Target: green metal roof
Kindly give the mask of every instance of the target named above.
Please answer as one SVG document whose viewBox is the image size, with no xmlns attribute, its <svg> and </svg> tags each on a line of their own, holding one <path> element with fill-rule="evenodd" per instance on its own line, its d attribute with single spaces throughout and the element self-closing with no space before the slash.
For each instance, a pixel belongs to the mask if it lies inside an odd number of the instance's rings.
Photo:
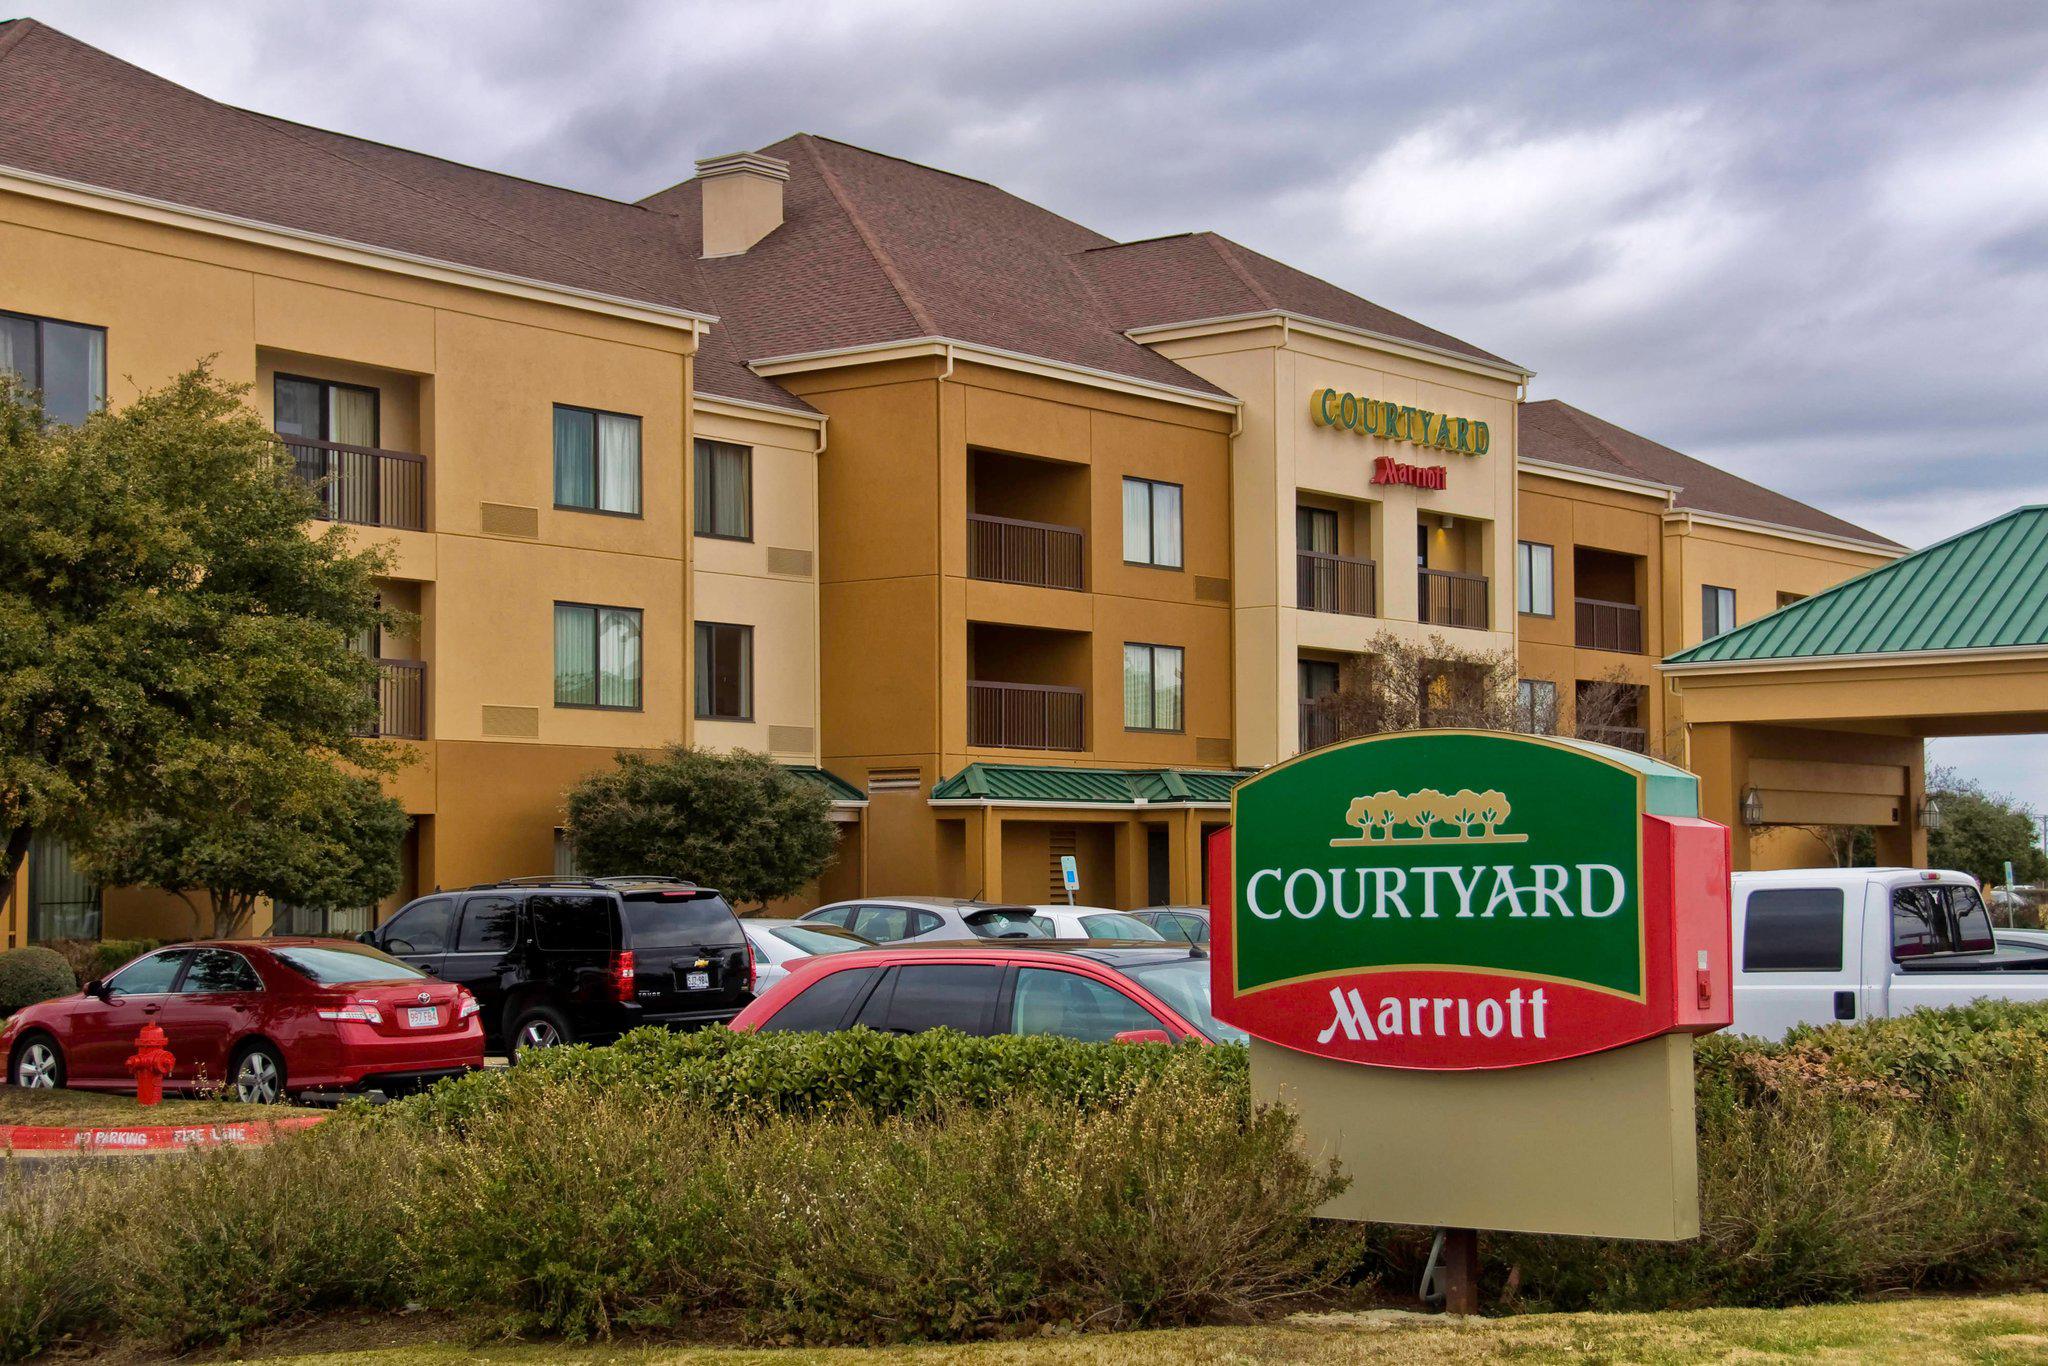
<svg viewBox="0 0 2048 1366">
<path fill-rule="evenodd" d="M 1172 805 L 1195 803 L 1227 803 L 1232 789 L 1250 773 L 1242 770 L 1146 769 L 1114 769 L 975 762 L 935 784 L 930 797 L 934 801 L 960 800 L 1020 803 L 1128 805 L 1138 803 Z"/>
<path fill-rule="evenodd" d="M 807 765 L 785 764 L 785 768 L 793 774 L 823 787 L 834 802 L 866 803 L 866 796 L 861 790 L 845 780 L 820 767 Z"/>
<path fill-rule="evenodd" d="M 1961 651 L 2048 645 L 2048 506 L 2032 504 L 1882 566 L 1667 658 L 1667 665 L 1757 662 L 1950 650 Z"/>
</svg>

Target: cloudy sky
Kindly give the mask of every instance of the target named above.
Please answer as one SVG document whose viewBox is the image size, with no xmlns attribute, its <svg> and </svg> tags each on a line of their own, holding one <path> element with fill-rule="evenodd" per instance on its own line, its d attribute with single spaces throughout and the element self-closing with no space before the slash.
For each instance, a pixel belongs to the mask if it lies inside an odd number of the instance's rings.
<svg viewBox="0 0 2048 1366">
<path fill-rule="evenodd" d="M 1156 0 L 949 4 L 499 0 L 455 3 L 16 0 L 16 8 L 221 100 L 556 183 L 630 199 L 688 177 L 693 160 L 810 130 L 984 178 L 1120 238 L 1211 228 L 1536 369 L 1532 397 L 1556 396 L 1916 546 L 2048 493 L 2048 10 L 2034 3 L 1494 3 L 1325 6 Z M 1937 752 L 2048 808 L 2048 743 L 1944 745 Z"/>
</svg>

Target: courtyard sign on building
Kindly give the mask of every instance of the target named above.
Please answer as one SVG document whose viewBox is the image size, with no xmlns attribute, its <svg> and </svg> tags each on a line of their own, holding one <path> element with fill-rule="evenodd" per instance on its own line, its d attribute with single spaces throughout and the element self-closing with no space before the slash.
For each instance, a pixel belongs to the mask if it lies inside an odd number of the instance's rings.
<svg viewBox="0 0 2048 1366">
<path fill-rule="evenodd" d="M 1309 404 L 1311 420 L 1318 426 L 1474 456 L 1485 454 L 1490 448 L 1490 428 L 1485 422 L 1323 387 L 1311 392 Z M 1382 454 L 1374 459 L 1371 482 L 1377 485 L 1401 485 L 1437 491 L 1447 487 L 1448 468 L 1440 465 L 1413 465 Z"/>
<path fill-rule="evenodd" d="M 1232 829 L 1212 843 L 1212 1010 L 1252 1035 L 1254 1084 L 1262 1099 L 1288 1099 L 1302 1111 L 1306 1136 L 1341 1158 L 1354 1186 L 1326 1213 L 1393 1222 L 1673 1238 L 1696 1231 L 1689 1037 L 1729 1022 L 1728 830 L 1699 818 L 1693 776 L 1643 755 L 1583 742 L 1488 732 L 1424 731 L 1371 737 L 1320 749 L 1262 772 L 1235 789 Z"/>
</svg>

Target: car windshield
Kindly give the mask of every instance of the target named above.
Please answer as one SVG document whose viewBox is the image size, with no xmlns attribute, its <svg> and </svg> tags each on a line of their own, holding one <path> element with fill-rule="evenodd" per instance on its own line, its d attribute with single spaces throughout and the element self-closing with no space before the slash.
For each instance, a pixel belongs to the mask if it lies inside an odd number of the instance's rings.
<svg viewBox="0 0 2048 1366">
<path fill-rule="evenodd" d="M 1210 962 L 1205 958 L 1186 957 L 1161 962 L 1121 967 L 1120 971 L 1142 984 L 1215 1043 L 1246 1043 L 1249 1037 L 1245 1032 L 1216 1019 L 1210 1011 Z"/>
<path fill-rule="evenodd" d="M 1119 913 L 1099 913 L 1080 916 L 1080 924 L 1090 938 L 1107 939 L 1163 941 L 1165 937 L 1152 927 L 1131 916 Z"/>
<path fill-rule="evenodd" d="M 977 937 L 993 939 L 1038 938 L 1053 938 L 1051 924 L 1032 913 L 1028 908 L 993 908 L 974 911 L 962 917 L 968 927 Z"/>
<path fill-rule="evenodd" d="M 802 926 L 787 926 L 771 930 L 769 934 L 805 954 L 819 955 L 843 952 L 869 947 L 868 941 L 846 932 L 838 932 L 826 927 Z"/>
<path fill-rule="evenodd" d="M 317 984 L 340 985 L 421 978 L 428 974 L 369 946 L 334 944 L 317 946 L 272 946 L 269 951 L 274 958 Z"/>
</svg>

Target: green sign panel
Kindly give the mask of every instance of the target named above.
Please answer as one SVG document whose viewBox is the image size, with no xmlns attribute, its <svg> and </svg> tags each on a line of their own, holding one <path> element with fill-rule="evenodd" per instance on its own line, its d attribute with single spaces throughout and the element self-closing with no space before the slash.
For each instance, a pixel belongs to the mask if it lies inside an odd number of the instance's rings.
<svg viewBox="0 0 2048 1366">
<path fill-rule="evenodd" d="M 1643 995 L 1642 832 L 1646 781 L 1644 772 L 1571 745 L 1484 733 L 1426 732 L 1335 746 L 1271 770 L 1239 788 L 1233 844 L 1232 942 L 1235 992 L 1242 995 L 1290 982 L 1381 972 L 1464 972 L 1564 983 L 1640 1001 Z"/>
</svg>

